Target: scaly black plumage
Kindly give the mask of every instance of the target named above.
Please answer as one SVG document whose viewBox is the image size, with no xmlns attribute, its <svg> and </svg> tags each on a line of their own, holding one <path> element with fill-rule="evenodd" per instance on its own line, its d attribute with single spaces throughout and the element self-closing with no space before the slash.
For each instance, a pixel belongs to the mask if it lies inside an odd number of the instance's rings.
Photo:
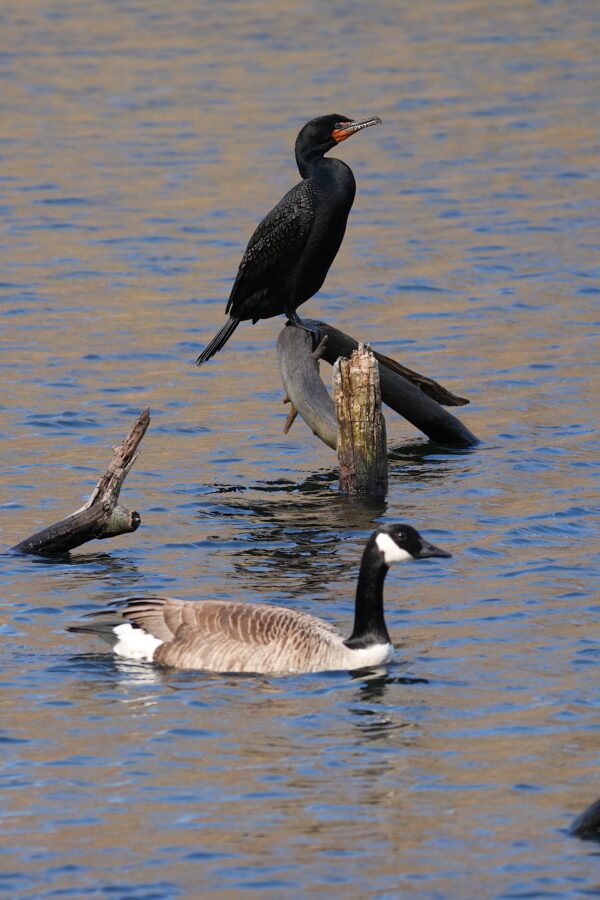
<svg viewBox="0 0 600 900">
<path fill-rule="evenodd" d="M 302 324 L 296 309 L 320 289 L 343 240 L 347 219 L 355 197 L 355 181 L 351 169 L 340 160 L 323 158 L 326 152 L 356 132 L 380 122 L 377 117 L 356 121 L 334 114 L 313 119 L 304 126 L 296 139 L 295 150 L 297 164 L 303 180 L 293 187 L 259 224 L 251 238 L 242 259 L 226 308 L 229 319 L 197 359 L 199 366 L 221 349 L 241 321 L 248 320 L 255 321 L 284 313 L 293 324 Z"/>
</svg>

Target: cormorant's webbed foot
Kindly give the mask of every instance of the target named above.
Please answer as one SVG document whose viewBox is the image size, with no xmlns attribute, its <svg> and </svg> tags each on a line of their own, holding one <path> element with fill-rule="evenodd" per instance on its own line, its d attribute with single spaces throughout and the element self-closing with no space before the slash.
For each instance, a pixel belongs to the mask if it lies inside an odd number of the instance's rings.
<svg viewBox="0 0 600 900">
<path fill-rule="evenodd" d="M 285 324 L 293 325 L 297 327 L 304 328 L 304 324 L 303 322 L 295 310 L 284 310 L 285 314 L 287 318 L 287 323 Z"/>
<path fill-rule="evenodd" d="M 292 325 L 296 328 L 299 328 L 311 335 L 313 342 L 312 350 L 316 350 L 321 340 L 321 330 L 318 325 L 312 322 L 303 322 L 297 312 L 290 313 L 286 312 L 287 320 L 286 325 Z"/>
<path fill-rule="evenodd" d="M 291 325 L 299 328 L 311 335 L 313 342 L 313 351 L 316 349 L 320 342 L 321 338 L 321 332 L 319 326 L 313 323 L 304 322 L 298 315 L 296 311 L 290 312 L 286 311 L 287 320 L 286 325 Z"/>
</svg>

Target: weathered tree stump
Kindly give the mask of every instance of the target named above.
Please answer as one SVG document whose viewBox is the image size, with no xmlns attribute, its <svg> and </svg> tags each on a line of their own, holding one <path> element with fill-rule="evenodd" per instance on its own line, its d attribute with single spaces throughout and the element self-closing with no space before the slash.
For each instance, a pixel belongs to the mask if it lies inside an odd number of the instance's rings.
<svg viewBox="0 0 600 900">
<path fill-rule="evenodd" d="M 348 357 L 359 345 L 355 339 L 324 323 L 308 320 L 308 324 L 313 325 L 319 329 L 323 338 L 317 350 L 312 354 L 312 338 L 305 330 L 291 326 L 284 327 L 278 338 L 277 347 L 280 370 L 287 397 L 315 434 L 335 450 L 337 442 L 337 422 L 334 404 L 320 377 L 317 355 L 332 364 L 341 356 Z M 374 353 L 379 365 L 381 394 L 383 402 L 399 413 L 434 442 L 449 447 L 469 447 L 479 442 L 476 436 L 456 417 L 443 408 L 434 396 L 447 404 L 459 405 L 469 402 L 456 396 L 433 380 L 407 369 L 388 357 Z"/>
<path fill-rule="evenodd" d="M 350 359 L 339 358 L 333 366 L 333 392 L 338 424 L 337 449 L 340 474 L 339 481 L 339 492 L 345 496 L 360 496 L 385 497 L 388 485 L 386 431 L 382 407 L 379 377 L 379 366 L 372 351 L 360 343 L 358 349 L 352 353 Z"/>
<path fill-rule="evenodd" d="M 145 409 L 140 415 L 122 444 L 114 448 L 113 458 L 106 472 L 99 481 L 86 504 L 81 508 L 64 519 L 27 538 L 10 549 L 15 552 L 40 555 L 63 554 L 93 539 L 100 540 L 135 531 L 140 526 L 141 518 L 138 512 L 129 510 L 116 504 L 124 480 L 137 458 L 139 445 L 146 431 L 150 421 L 149 409 Z"/>
</svg>

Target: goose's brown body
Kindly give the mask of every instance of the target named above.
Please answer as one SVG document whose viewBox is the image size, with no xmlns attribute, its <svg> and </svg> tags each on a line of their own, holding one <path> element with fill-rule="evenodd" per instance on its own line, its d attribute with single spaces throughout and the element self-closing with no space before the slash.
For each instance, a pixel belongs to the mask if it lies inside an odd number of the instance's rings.
<svg viewBox="0 0 600 900">
<path fill-rule="evenodd" d="M 289 673 L 360 668 L 380 664 L 392 657 L 393 647 L 388 643 L 358 651 L 347 647 L 342 636 L 326 622 L 314 616 L 287 608 L 262 604 L 247 604 L 219 601 L 188 602 L 169 598 L 130 599 L 117 611 L 122 622 L 133 624 L 162 642 L 153 652 L 152 659 L 158 663 L 183 669 L 198 669 L 218 671 Z M 123 653 L 127 655 L 127 640 L 123 637 Z"/>
</svg>

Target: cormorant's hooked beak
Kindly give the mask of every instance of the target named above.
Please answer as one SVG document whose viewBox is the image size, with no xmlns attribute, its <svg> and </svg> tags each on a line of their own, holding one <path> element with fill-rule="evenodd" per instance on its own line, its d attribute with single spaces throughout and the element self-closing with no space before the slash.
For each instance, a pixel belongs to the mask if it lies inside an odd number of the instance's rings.
<svg viewBox="0 0 600 900">
<path fill-rule="evenodd" d="M 441 558 L 451 558 L 452 554 L 451 553 L 441 549 L 421 538 L 421 547 L 416 557 L 418 559 L 438 557 Z"/>
<path fill-rule="evenodd" d="M 344 141 L 353 134 L 365 128 L 382 123 L 382 121 L 378 116 L 374 116 L 367 119 L 359 120 L 352 122 L 341 122 L 337 124 L 332 133 L 332 138 L 338 143 Z"/>
</svg>

